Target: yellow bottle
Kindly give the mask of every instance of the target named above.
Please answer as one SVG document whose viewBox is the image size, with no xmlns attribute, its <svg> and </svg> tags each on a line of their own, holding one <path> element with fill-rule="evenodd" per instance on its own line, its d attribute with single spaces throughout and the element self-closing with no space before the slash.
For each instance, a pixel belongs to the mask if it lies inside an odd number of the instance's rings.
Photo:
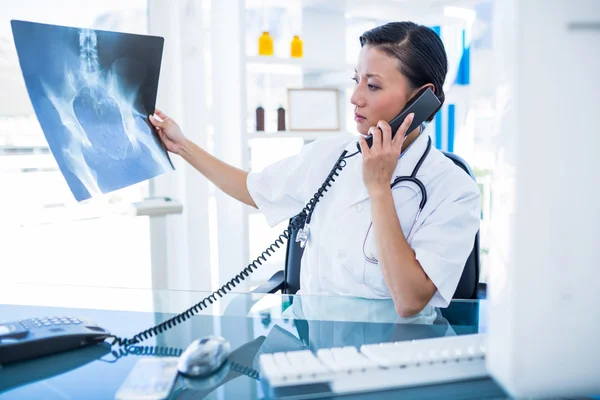
<svg viewBox="0 0 600 400">
<path fill-rule="evenodd" d="M 301 39 L 300 39 L 298 35 L 294 35 L 293 39 L 291 43 L 291 57 L 299 58 L 303 57 L 303 43 Z"/>
<path fill-rule="evenodd" d="M 258 44 L 259 48 L 258 51 L 259 55 L 267 56 L 271 56 L 274 52 L 273 47 L 273 40 L 268 31 L 264 31 L 259 39 L 259 43 Z"/>
</svg>

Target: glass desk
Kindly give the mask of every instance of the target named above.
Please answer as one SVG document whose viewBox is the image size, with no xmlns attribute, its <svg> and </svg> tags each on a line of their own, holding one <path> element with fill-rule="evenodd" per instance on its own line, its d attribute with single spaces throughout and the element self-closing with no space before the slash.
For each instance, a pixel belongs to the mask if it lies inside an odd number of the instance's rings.
<svg viewBox="0 0 600 400">
<path fill-rule="evenodd" d="M 428 307 L 415 317 L 402 318 L 397 315 L 391 300 L 376 300 L 342 297 L 233 293 L 226 296 L 186 321 L 128 351 L 105 345 L 99 345 L 0 368 L 0 399 L 111 399 L 139 358 L 179 354 L 192 340 L 211 335 L 221 335 L 230 342 L 232 351 L 228 368 L 211 382 L 205 379 L 190 379 L 179 376 L 170 399 L 260 399 L 265 398 L 258 370 L 258 354 L 309 348 L 314 351 L 323 348 L 366 344 L 486 332 L 486 301 L 455 301 L 446 309 Z M 204 292 L 32 285 L 13 285 L 0 288 L 0 322 L 47 316 L 64 316 L 87 317 L 117 336 L 128 338 L 168 319 L 205 298 L 209 293 Z M 492 379 L 481 380 L 343 397 L 348 399 L 381 398 L 476 398 L 506 398 L 505 394 Z"/>
</svg>

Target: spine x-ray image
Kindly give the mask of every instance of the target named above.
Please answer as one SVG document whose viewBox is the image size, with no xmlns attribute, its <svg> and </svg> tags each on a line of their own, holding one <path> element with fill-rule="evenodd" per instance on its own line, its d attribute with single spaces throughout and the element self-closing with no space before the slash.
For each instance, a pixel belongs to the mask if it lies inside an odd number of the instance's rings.
<svg viewBox="0 0 600 400">
<path fill-rule="evenodd" d="M 50 148 L 75 198 L 79 201 L 130 186 L 174 169 L 166 151 L 148 121 L 148 115 L 154 112 L 164 40 L 158 37 L 43 24 L 21 21 L 11 21 L 14 39 L 22 71 L 30 99 Z"/>
</svg>

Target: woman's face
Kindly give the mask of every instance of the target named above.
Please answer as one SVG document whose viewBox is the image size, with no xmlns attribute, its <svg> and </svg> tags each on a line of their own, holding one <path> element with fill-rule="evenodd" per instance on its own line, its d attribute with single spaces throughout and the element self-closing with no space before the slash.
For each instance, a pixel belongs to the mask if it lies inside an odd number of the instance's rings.
<svg viewBox="0 0 600 400">
<path fill-rule="evenodd" d="M 359 133 L 366 134 L 371 126 L 376 126 L 379 120 L 389 121 L 401 111 L 409 99 L 412 92 L 410 85 L 406 77 L 398 70 L 397 61 L 375 47 L 366 45 L 361 50 L 354 78 L 356 85 L 350 102 L 355 106 L 355 119 Z"/>
</svg>

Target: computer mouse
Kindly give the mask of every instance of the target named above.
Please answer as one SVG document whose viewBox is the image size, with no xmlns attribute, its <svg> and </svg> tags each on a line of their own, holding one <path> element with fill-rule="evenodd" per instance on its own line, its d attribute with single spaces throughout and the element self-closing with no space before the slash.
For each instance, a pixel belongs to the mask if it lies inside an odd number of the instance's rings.
<svg viewBox="0 0 600 400">
<path fill-rule="evenodd" d="M 194 340 L 180 356 L 177 367 L 179 372 L 184 375 L 192 377 L 201 377 L 210 375 L 216 371 L 226 362 L 231 348 L 229 342 L 224 338 L 217 336 L 210 336 L 205 338 Z"/>
</svg>

